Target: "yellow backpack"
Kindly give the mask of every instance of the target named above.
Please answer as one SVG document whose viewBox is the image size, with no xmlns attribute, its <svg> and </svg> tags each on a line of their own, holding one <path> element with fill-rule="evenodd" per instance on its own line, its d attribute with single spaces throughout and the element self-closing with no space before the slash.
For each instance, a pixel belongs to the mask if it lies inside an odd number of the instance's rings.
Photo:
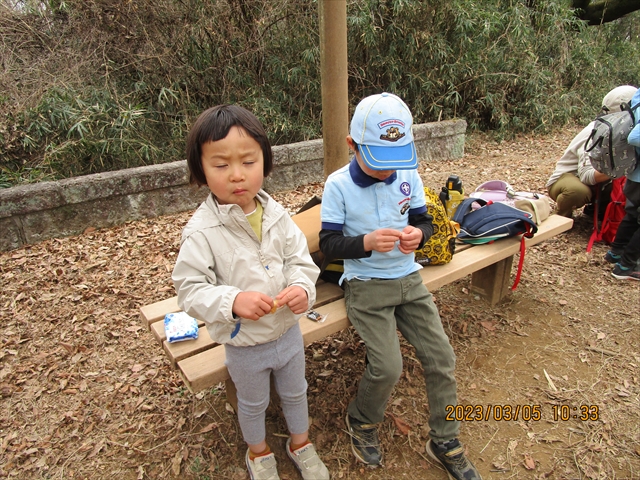
<svg viewBox="0 0 640 480">
<path fill-rule="evenodd" d="M 415 251 L 416 262 L 422 265 L 434 265 L 445 264 L 450 262 L 455 251 L 455 244 L 456 236 L 459 231 L 459 224 L 450 220 L 442 203 L 438 195 L 432 188 L 424 186 L 427 213 L 433 217 L 433 234 L 427 241 L 422 249 Z"/>
</svg>

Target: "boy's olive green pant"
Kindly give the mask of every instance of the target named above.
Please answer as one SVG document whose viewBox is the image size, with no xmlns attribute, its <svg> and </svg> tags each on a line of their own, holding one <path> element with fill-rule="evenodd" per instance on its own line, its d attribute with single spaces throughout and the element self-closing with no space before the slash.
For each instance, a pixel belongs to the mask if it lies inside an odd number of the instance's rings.
<svg viewBox="0 0 640 480">
<path fill-rule="evenodd" d="M 380 423 L 383 419 L 386 406 L 392 391 L 402 372 L 403 364 L 397 329 L 415 349 L 417 357 L 422 364 L 430 410 L 430 437 L 437 442 L 444 442 L 457 437 L 459 430 L 459 421 L 446 421 L 447 405 L 456 405 L 455 355 L 445 332 L 431 294 L 424 285 L 420 273 L 416 272 L 403 278 L 395 279 L 374 279 L 366 281 L 355 279 L 345 282 L 345 300 L 348 317 L 366 346 L 367 364 L 355 398 L 348 407 L 348 415 L 364 423 Z"/>
</svg>

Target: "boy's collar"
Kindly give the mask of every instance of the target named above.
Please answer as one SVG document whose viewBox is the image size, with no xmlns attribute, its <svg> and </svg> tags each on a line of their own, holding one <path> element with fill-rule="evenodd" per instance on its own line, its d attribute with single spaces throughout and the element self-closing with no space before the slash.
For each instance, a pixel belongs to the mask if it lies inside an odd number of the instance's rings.
<svg viewBox="0 0 640 480">
<path fill-rule="evenodd" d="M 366 188 L 374 184 L 379 182 L 383 182 L 389 185 L 395 181 L 397 177 L 397 172 L 395 172 L 390 176 L 384 180 L 380 180 L 372 177 L 366 174 L 361 168 L 354 156 L 349 166 L 349 172 L 353 181 L 357 185 L 362 188 Z"/>
</svg>

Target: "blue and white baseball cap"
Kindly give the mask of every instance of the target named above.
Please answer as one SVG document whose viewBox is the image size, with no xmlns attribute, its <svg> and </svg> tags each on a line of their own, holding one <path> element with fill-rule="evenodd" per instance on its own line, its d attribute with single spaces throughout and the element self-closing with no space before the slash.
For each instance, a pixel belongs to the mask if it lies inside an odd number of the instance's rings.
<svg viewBox="0 0 640 480">
<path fill-rule="evenodd" d="M 366 165 L 373 170 L 405 170 L 418 168 L 418 161 L 412 131 L 412 115 L 408 107 L 398 96 L 386 92 L 365 97 L 357 106 L 351 121 L 350 134 L 354 142 L 358 144 L 361 156 Z"/>
</svg>

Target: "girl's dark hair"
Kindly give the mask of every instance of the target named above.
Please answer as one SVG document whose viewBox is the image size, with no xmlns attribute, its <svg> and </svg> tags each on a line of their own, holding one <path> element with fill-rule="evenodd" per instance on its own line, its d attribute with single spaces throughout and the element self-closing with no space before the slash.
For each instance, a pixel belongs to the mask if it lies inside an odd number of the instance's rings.
<svg viewBox="0 0 640 480">
<path fill-rule="evenodd" d="M 271 146 L 263 126 L 256 116 L 244 108 L 236 105 L 220 105 L 210 108 L 199 115 L 188 134 L 186 148 L 187 162 L 190 176 L 189 183 L 201 186 L 207 184 L 201 161 L 202 150 L 201 145 L 207 142 L 222 140 L 227 136 L 231 127 L 236 126 L 242 127 L 260 145 L 263 154 L 264 172 L 264 177 L 268 176 L 273 167 L 273 156 Z"/>
</svg>

